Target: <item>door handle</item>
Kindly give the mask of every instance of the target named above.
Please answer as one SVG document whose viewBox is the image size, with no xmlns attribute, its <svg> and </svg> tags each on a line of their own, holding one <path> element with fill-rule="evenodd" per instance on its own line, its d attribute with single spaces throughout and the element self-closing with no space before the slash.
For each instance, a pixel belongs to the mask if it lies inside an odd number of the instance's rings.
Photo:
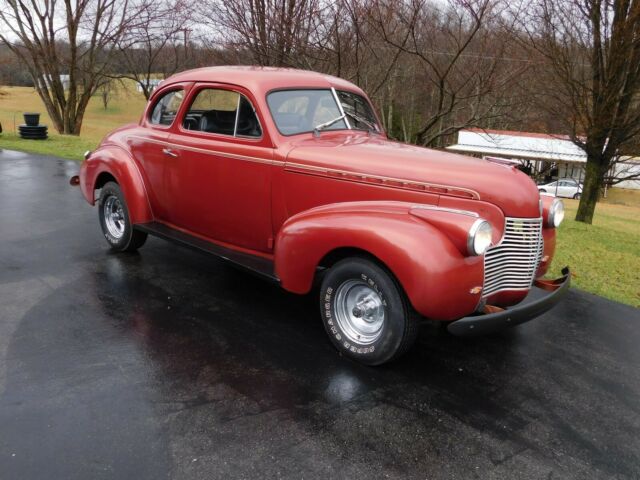
<svg viewBox="0 0 640 480">
<path fill-rule="evenodd" d="M 164 154 L 171 157 L 176 158 L 178 157 L 178 154 L 170 149 L 166 148 L 162 150 Z"/>
</svg>

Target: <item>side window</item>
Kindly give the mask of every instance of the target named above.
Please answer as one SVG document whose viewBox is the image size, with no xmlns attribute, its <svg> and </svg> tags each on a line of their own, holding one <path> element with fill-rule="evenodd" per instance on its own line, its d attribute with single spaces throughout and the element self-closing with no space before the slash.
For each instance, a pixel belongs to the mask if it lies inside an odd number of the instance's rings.
<svg viewBox="0 0 640 480">
<path fill-rule="evenodd" d="M 183 125 L 185 129 L 233 136 L 260 137 L 262 133 L 256 114 L 250 102 L 243 96 L 236 92 L 222 89 L 205 88 L 198 92 L 184 118 Z"/>
<path fill-rule="evenodd" d="M 184 97 L 184 92 L 181 90 L 173 90 L 163 95 L 156 103 L 151 113 L 150 122 L 156 125 L 163 125 L 170 126 L 173 122 Z"/>
<path fill-rule="evenodd" d="M 260 137 L 262 133 L 255 111 L 252 105 L 244 96 L 240 96 L 239 110 L 237 119 L 236 136 L 255 137 Z"/>
</svg>

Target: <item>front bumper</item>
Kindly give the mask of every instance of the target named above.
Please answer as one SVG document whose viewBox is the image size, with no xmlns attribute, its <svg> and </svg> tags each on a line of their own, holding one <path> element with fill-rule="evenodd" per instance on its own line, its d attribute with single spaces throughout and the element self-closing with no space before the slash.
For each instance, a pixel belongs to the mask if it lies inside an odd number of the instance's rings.
<svg viewBox="0 0 640 480">
<path fill-rule="evenodd" d="M 569 289 L 570 283 L 570 270 L 566 266 L 562 271 L 562 277 L 554 280 L 536 280 L 533 286 L 548 292 L 543 297 L 524 301 L 516 306 L 505 309 L 497 307 L 485 307 L 486 313 L 465 317 L 450 323 L 447 328 L 450 333 L 459 336 L 475 336 L 482 335 L 526 322 L 546 312 L 559 302 Z"/>
</svg>

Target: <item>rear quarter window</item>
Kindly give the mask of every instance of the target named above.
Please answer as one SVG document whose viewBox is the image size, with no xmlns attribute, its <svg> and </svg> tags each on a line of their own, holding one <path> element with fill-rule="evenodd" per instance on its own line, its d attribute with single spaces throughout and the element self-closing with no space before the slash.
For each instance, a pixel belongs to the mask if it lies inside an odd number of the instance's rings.
<svg viewBox="0 0 640 480">
<path fill-rule="evenodd" d="M 169 126 L 173 123 L 184 98 L 184 94 L 183 90 L 173 90 L 162 95 L 156 102 L 153 108 L 149 119 L 151 124 Z"/>
</svg>

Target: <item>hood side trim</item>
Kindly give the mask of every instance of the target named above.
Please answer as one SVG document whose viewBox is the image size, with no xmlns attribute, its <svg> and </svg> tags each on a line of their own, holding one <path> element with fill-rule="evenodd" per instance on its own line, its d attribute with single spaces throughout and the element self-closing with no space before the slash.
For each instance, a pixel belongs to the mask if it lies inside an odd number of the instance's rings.
<svg viewBox="0 0 640 480">
<path fill-rule="evenodd" d="M 293 173 L 311 175 L 358 183 L 382 186 L 429 193 L 454 196 L 476 200 L 480 200 L 480 194 L 473 190 L 465 188 L 439 184 L 434 184 L 404 179 L 389 177 L 368 174 L 313 166 L 294 163 L 285 163 L 285 171 Z"/>
</svg>

